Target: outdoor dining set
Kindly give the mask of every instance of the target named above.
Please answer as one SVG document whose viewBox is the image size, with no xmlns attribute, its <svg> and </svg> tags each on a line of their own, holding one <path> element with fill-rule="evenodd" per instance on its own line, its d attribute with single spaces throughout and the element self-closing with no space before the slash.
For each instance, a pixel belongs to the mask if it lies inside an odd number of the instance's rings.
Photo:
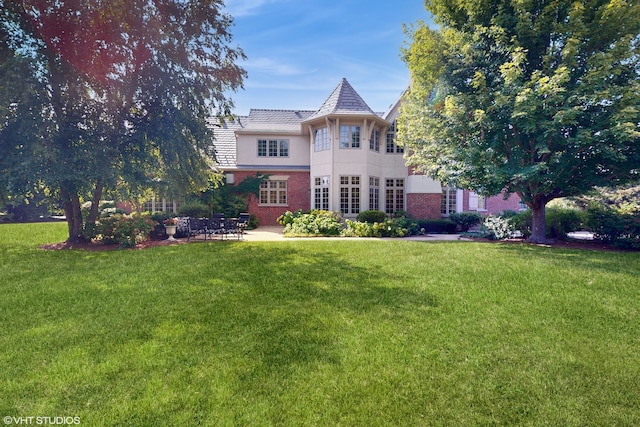
<svg viewBox="0 0 640 427">
<path fill-rule="evenodd" d="M 177 230 L 180 235 L 187 235 L 187 241 L 201 237 L 205 240 L 209 239 L 213 239 L 218 236 L 223 240 L 233 236 L 238 240 L 243 239 L 244 231 L 248 225 L 250 217 L 250 213 L 241 213 L 238 218 L 227 218 L 222 214 L 215 214 L 210 218 L 200 218 L 184 217 L 178 219 Z"/>
</svg>

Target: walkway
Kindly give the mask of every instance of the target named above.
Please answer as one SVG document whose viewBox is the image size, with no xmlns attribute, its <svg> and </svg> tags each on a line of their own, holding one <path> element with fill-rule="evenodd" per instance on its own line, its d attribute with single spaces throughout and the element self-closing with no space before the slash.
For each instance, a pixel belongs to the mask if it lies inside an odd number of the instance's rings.
<svg viewBox="0 0 640 427">
<path fill-rule="evenodd" d="M 261 226 L 254 230 L 250 230 L 246 231 L 244 236 L 246 241 L 277 241 L 290 240 L 313 239 L 318 239 L 318 237 L 285 237 L 282 232 L 284 227 L 278 226 Z M 403 238 L 404 240 L 427 241 L 444 241 L 471 240 L 462 237 L 458 234 L 432 234 L 430 235 L 410 236 Z M 321 237 L 321 239 L 329 239 L 340 240 L 349 239 L 351 240 L 359 238 L 347 237 Z"/>
</svg>

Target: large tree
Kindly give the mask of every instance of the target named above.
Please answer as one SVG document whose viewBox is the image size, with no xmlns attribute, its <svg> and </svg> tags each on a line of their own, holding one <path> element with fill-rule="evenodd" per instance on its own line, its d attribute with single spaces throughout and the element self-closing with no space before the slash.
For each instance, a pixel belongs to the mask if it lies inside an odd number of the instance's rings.
<svg viewBox="0 0 640 427">
<path fill-rule="evenodd" d="M 82 239 L 83 221 L 94 221 L 103 191 L 125 188 L 135 192 L 153 180 L 165 179 L 177 192 L 206 187 L 212 170 L 212 136 L 208 121 L 211 117 L 229 114 L 233 105 L 227 94 L 241 87 L 246 72 L 235 63 L 245 56 L 240 49 L 230 46 L 232 18 L 223 13 L 222 0 L 118 0 L 102 1 L 62 0 L 54 2 L 43 0 L 0 0 L 0 152 L 6 156 L 0 163 L 0 181 L 11 194 L 26 194 L 34 188 L 43 188 L 57 196 L 63 205 L 69 226 L 69 241 Z M 83 199 L 95 202 L 88 218 L 83 218 L 80 207 Z"/>
<path fill-rule="evenodd" d="M 409 146 L 409 162 L 425 173 L 448 183 L 475 190 L 482 194 L 517 193 L 533 212 L 532 242 L 545 242 L 545 206 L 551 199 L 580 194 L 595 186 L 612 186 L 639 179 L 640 169 L 640 4 L 637 0 L 508 0 L 486 1 L 464 0 L 425 0 L 425 7 L 432 13 L 439 28 L 431 29 L 422 23 L 407 29 L 409 44 L 402 52 L 411 72 L 412 82 L 399 122 L 399 138 Z"/>
</svg>

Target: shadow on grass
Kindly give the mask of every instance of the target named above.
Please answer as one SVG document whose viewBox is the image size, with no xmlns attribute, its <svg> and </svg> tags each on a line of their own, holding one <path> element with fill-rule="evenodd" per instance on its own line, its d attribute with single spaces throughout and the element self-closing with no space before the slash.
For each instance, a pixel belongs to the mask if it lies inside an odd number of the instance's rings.
<svg viewBox="0 0 640 427">
<path fill-rule="evenodd" d="M 572 266 L 587 271 L 591 270 L 612 273 L 630 273 L 640 277 L 640 252 L 610 251 L 599 251 L 587 249 L 571 249 L 549 246 L 524 243 L 486 243 L 495 247 L 501 252 L 521 258 L 529 258 L 533 257 L 546 263 L 550 266 L 555 265 Z"/>
<path fill-rule="evenodd" d="M 424 292 L 397 287 L 397 283 L 403 283 L 402 276 L 390 278 L 374 267 L 369 268 L 354 262 L 340 252 L 321 250 L 313 252 L 296 250 L 293 246 L 270 246 L 228 245 L 215 247 L 215 255 L 203 276 L 216 278 L 200 289 L 206 295 L 215 294 L 212 298 L 202 297 L 199 316 L 193 320 L 206 323 L 219 332 L 227 343 L 225 351 L 241 352 L 243 357 L 251 359 L 255 370 L 283 374 L 300 365 L 340 364 L 340 344 L 337 337 L 346 325 L 355 319 L 365 320 L 372 313 L 376 312 L 390 318 L 423 308 L 437 306 L 436 298 Z M 247 372 L 251 378 L 256 372 Z"/>
</svg>

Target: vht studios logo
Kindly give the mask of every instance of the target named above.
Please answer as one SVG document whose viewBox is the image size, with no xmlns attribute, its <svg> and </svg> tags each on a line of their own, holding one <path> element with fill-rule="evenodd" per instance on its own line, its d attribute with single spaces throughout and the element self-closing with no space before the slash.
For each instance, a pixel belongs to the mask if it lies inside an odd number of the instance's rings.
<svg viewBox="0 0 640 427">
<path fill-rule="evenodd" d="M 18 417 L 6 416 L 3 419 L 5 425 L 79 425 L 81 422 L 80 417 L 60 416 L 49 417 L 47 416 L 22 416 Z"/>
</svg>

